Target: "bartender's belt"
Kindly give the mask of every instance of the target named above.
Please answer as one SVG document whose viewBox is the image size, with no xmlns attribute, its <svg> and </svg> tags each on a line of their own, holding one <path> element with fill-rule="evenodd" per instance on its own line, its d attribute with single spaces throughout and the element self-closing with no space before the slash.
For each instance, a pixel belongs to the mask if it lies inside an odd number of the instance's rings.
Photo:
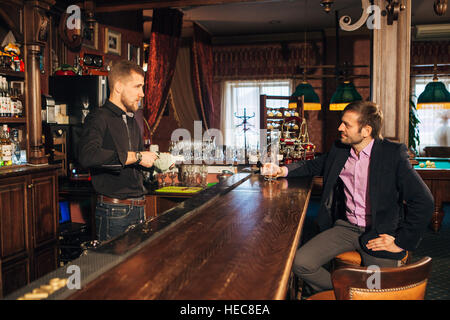
<svg viewBox="0 0 450 320">
<path fill-rule="evenodd" d="M 97 199 L 98 202 L 101 202 L 115 204 L 121 204 L 137 206 L 144 206 L 145 204 L 145 198 L 141 199 L 121 199 L 106 197 L 108 196 L 99 195 Z"/>
</svg>

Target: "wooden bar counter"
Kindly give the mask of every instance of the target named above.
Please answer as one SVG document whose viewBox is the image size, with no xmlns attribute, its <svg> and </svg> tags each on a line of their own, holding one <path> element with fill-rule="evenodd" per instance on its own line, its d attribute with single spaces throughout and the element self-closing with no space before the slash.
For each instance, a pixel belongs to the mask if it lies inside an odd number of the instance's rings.
<svg viewBox="0 0 450 320">
<path fill-rule="evenodd" d="M 265 181 L 260 175 L 239 173 L 208 189 L 159 216 L 133 228 L 121 236 L 92 250 L 72 263 L 80 267 L 83 280 L 80 290 L 62 289 L 60 293 L 50 295 L 48 299 L 81 299 L 85 300 L 100 299 L 169 299 L 196 300 L 217 299 L 221 300 L 236 299 L 285 299 L 292 263 L 298 245 L 311 191 L 311 179 L 280 179 L 274 182 Z M 8 298 L 16 298 L 27 290 L 32 291 L 31 287 Z M 44 282 L 59 275 L 55 273 L 47 277 Z M 98 269 L 93 271 L 93 263 L 98 265 Z M 64 276 L 64 270 L 60 270 L 59 277 Z"/>
</svg>

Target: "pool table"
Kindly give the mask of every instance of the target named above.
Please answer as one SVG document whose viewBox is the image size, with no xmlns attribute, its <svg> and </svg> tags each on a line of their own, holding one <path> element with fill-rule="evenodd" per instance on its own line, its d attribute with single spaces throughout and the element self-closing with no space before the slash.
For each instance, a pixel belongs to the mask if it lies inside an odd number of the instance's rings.
<svg viewBox="0 0 450 320">
<path fill-rule="evenodd" d="M 415 159 L 418 163 L 414 165 L 414 168 L 422 178 L 432 192 L 435 203 L 435 207 L 431 224 L 432 229 L 436 232 L 439 231 L 444 215 L 443 206 L 443 202 L 450 202 L 450 158 L 415 157 Z M 422 168 L 420 166 L 421 163 L 425 163 L 427 161 L 434 162 L 436 168 L 427 168 L 426 166 Z"/>
</svg>

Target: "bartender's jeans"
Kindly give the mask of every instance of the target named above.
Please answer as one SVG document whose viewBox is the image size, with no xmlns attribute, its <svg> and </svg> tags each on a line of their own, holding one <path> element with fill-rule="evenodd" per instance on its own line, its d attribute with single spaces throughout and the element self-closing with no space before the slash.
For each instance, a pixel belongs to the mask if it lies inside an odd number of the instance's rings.
<svg viewBox="0 0 450 320">
<path fill-rule="evenodd" d="M 95 218 L 97 239 L 100 241 L 104 241 L 109 240 L 125 232 L 129 226 L 143 222 L 145 219 L 144 206 L 140 206 L 123 204 L 114 204 L 98 201 L 96 207 Z"/>
<path fill-rule="evenodd" d="M 365 227 L 360 227 L 339 219 L 332 228 L 326 230 L 320 233 L 306 243 L 297 250 L 293 266 L 293 272 L 308 284 L 317 292 L 333 289 L 330 272 L 323 267 L 328 262 L 338 255 L 344 252 L 357 250 L 361 255 L 363 266 L 376 266 L 380 268 L 387 267 L 397 267 L 401 264 L 399 260 L 378 258 L 370 255 L 363 251 L 359 243 L 359 236 L 365 231 Z"/>
</svg>

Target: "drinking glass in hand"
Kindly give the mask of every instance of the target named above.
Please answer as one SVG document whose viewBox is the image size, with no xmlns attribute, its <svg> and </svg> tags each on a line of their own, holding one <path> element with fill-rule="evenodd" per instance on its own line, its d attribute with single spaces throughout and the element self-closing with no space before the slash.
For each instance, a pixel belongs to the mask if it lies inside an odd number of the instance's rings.
<svg viewBox="0 0 450 320">
<path fill-rule="evenodd" d="M 269 165 L 265 165 L 262 169 L 262 174 L 264 177 L 264 179 L 270 182 L 275 181 L 277 177 L 277 168 L 270 164 Z"/>
</svg>

